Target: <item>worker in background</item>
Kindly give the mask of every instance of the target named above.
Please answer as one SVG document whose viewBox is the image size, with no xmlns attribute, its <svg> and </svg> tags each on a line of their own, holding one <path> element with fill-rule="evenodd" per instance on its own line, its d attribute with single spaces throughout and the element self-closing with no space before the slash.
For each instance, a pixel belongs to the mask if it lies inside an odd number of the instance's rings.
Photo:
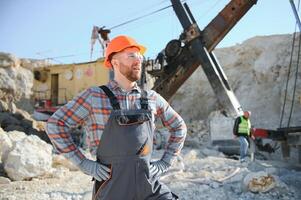
<svg viewBox="0 0 301 200">
<path fill-rule="evenodd" d="M 240 162 L 244 162 L 246 161 L 245 158 L 246 158 L 249 145 L 250 141 L 249 139 L 251 136 L 253 140 L 254 139 L 251 132 L 251 124 L 250 120 L 251 112 L 249 111 L 244 111 L 243 115 L 236 118 L 233 129 L 233 134 L 236 135 L 234 136 L 239 138 L 240 146 Z"/>
<path fill-rule="evenodd" d="M 118 200 L 128 200 L 135 199 L 156 200 L 178 199 L 176 195 L 171 192 L 168 187 L 159 181 L 160 176 L 170 168 L 183 146 L 187 130 L 183 120 L 159 94 L 152 90 L 146 91 L 139 88 L 136 82 L 141 76 L 142 55 L 147 49 L 128 36 L 118 36 L 111 40 L 107 48 L 104 65 L 114 71 L 114 79 L 104 86 L 88 88 L 53 114 L 47 122 L 46 129 L 48 135 L 57 151 L 63 154 L 85 173 L 93 177 L 95 181 L 93 192 L 93 199 Z M 171 136 L 162 158 L 156 161 L 150 160 L 153 149 L 154 117 L 162 119 L 163 125 L 169 129 Z M 82 123 L 86 131 L 89 147 L 92 154 L 96 155 L 97 161 L 88 159 L 73 142 L 71 128 Z"/>
</svg>

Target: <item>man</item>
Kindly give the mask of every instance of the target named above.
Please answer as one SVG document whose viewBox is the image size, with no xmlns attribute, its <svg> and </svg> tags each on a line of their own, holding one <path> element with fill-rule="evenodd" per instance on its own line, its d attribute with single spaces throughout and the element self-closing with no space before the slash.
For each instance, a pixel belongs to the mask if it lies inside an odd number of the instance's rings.
<svg viewBox="0 0 301 200">
<path fill-rule="evenodd" d="M 159 181 L 160 175 L 168 170 L 183 146 L 187 130 L 183 120 L 156 91 L 144 91 L 137 86 L 136 82 L 141 76 L 142 55 L 147 49 L 128 36 L 118 36 L 112 40 L 107 47 L 104 64 L 114 71 L 114 79 L 105 86 L 89 88 L 57 111 L 47 122 L 47 132 L 55 148 L 67 157 L 85 173 L 93 177 L 95 181 L 93 192 L 93 199 L 126 200 L 141 199 L 153 200 L 158 199 L 162 200 L 178 198 L 167 187 Z M 169 143 L 161 159 L 151 163 L 151 154 L 153 149 L 154 117 L 159 117 L 170 132 Z M 83 124 L 86 130 L 87 138 L 91 153 L 96 154 L 97 161 L 91 160 L 84 156 L 72 140 L 70 129 L 78 124 Z"/>
<path fill-rule="evenodd" d="M 239 138 L 240 146 L 240 162 L 245 162 L 245 157 L 246 157 L 249 145 L 249 137 L 253 137 L 251 135 L 251 123 L 249 117 L 250 119 L 251 112 L 249 111 L 244 111 L 243 116 L 237 117 L 234 124 L 233 133 L 235 136 Z"/>
</svg>

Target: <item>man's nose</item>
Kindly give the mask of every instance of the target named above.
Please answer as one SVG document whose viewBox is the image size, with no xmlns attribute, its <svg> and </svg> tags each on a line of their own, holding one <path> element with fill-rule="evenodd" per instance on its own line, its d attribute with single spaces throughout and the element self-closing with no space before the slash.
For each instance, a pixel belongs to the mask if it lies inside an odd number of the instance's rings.
<svg viewBox="0 0 301 200">
<path fill-rule="evenodd" d="M 142 59 L 138 57 L 135 57 L 134 59 L 134 63 L 137 64 L 141 64 L 142 63 Z"/>
</svg>

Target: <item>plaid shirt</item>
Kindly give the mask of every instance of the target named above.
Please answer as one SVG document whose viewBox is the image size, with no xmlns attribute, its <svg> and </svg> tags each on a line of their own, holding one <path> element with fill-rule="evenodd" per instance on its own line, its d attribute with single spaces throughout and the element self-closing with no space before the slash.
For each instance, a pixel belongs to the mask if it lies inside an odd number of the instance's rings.
<svg viewBox="0 0 301 200">
<path fill-rule="evenodd" d="M 46 131 L 56 150 L 60 153 L 62 153 L 74 163 L 77 165 L 85 158 L 84 156 L 74 143 L 71 136 L 72 130 L 80 124 L 85 128 L 86 134 L 86 140 L 92 154 L 96 154 L 97 147 L 100 143 L 104 128 L 109 118 L 112 109 L 108 96 L 98 87 L 92 87 L 80 93 L 79 95 L 55 112 L 49 119 L 46 126 Z M 162 159 L 169 163 L 178 155 L 183 146 L 187 130 L 183 120 L 171 107 L 162 96 L 150 89 L 147 93 L 149 108 L 154 116 L 160 118 L 164 126 L 168 128 L 171 134 L 167 148 Z M 115 94 L 120 104 L 121 109 L 140 109 L 141 107 L 140 103 L 141 91 L 137 85 L 130 91 L 126 91 L 119 87 L 118 83 L 112 79 L 107 85 L 110 90 Z"/>
</svg>

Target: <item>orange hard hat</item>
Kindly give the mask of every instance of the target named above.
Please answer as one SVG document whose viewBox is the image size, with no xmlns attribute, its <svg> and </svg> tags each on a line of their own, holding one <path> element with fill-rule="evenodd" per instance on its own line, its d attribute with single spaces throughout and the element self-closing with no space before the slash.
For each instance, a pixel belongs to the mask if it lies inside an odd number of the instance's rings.
<svg viewBox="0 0 301 200">
<path fill-rule="evenodd" d="M 111 40 L 106 49 L 105 55 L 105 59 L 104 64 L 106 67 L 111 68 L 112 66 L 111 62 L 110 62 L 112 53 L 116 53 L 119 52 L 127 48 L 132 47 L 137 47 L 142 55 L 143 55 L 146 50 L 147 49 L 143 46 L 139 44 L 132 38 L 128 36 L 120 35 L 122 36 L 118 36 Z"/>
</svg>

